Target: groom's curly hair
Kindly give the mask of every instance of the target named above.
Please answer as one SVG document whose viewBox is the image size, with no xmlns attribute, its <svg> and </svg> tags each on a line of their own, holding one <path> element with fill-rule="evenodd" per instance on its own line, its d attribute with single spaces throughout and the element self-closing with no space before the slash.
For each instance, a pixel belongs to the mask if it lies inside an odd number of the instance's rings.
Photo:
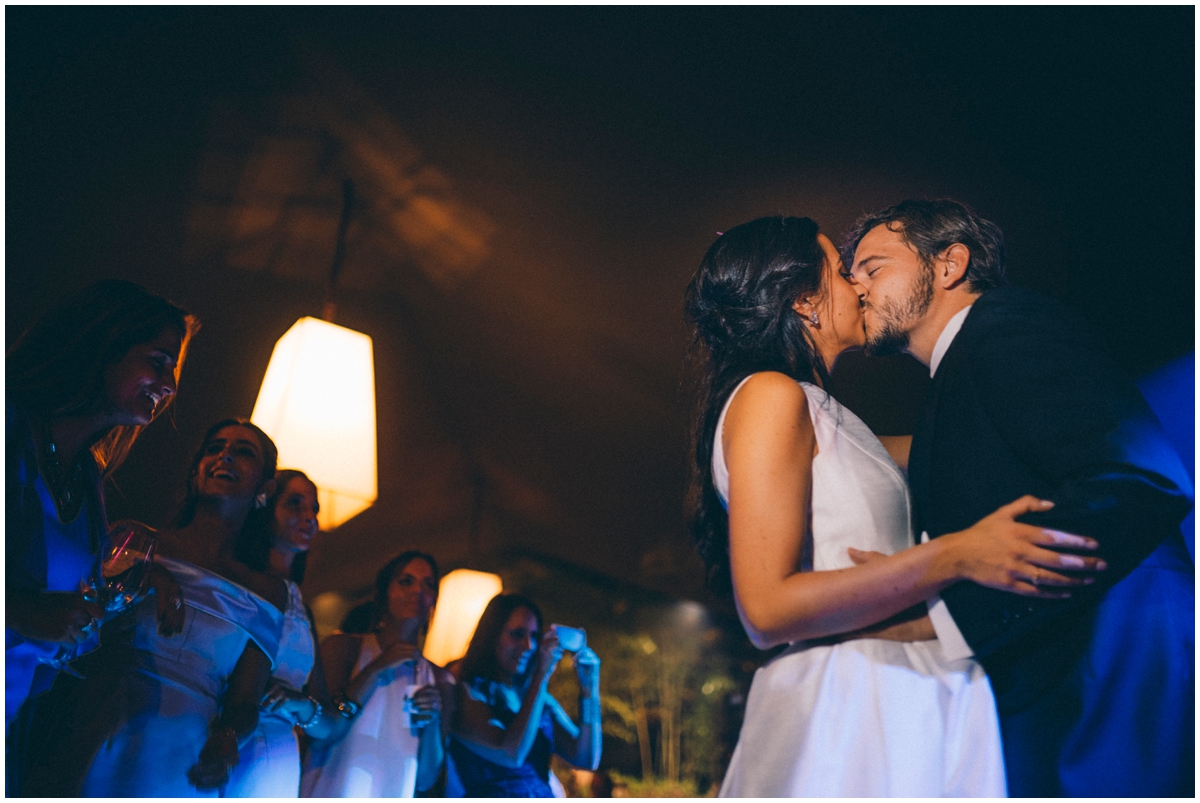
<svg viewBox="0 0 1200 803">
<path fill-rule="evenodd" d="M 970 257 L 965 277 L 972 292 L 981 293 L 1006 284 L 1005 247 L 1003 233 L 997 225 L 977 215 L 969 206 L 953 200 L 940 199 L 936 200 L 906 200 L 879 212 L 867 215 L 858 220 L 845 238 L 842 251 L 845 263 L 851 266 L 856 248 L 869 231 L 884 224 L 892 231 L 900 233 L 904 240 L 915 250 L 923 264 L 929 265 L 946 249 L 955 244 L 962 244 L 968 248 Z"/>
<path fill-rule="evenodd" d="M 728 546 L 728 516 L 713 486 L 712 461 L 716 425 L 727 398 L 745 377 L 761 371 L 778 371 L 798 380 L 813 382 L 829 378 L 809 334 L 792 305 L 800 295 L 823 292 L 826 255 L 817 239 L 818 225 L 808 218 L 778 216 L 758 219 L 726 231 L 708 250 L 685 292 L 685 314 L 694 331 L 688 362 L 692 370 L 695 400 L 692 427 L 692 462 L 688 504 L 695 547 L 707 566 L 709 587 L 726 593 L 731 587 Z"/>
</svg>

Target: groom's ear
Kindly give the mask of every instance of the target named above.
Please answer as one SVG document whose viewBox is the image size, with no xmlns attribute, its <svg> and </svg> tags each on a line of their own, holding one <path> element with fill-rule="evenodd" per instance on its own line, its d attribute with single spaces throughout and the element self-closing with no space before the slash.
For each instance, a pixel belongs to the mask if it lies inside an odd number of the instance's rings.
<svg viewBox="0 0 1200 803">
<path fill-rule="evenodd" d="M 970 250 L 964 245 L 960 243 L 955 243 L 944 250 L 939 256 L 936 267 L 935 276 L 936 282 L 944 289 L 948 290 L 953 289 L 965 281 L 970 259 Z"/>
</svg>

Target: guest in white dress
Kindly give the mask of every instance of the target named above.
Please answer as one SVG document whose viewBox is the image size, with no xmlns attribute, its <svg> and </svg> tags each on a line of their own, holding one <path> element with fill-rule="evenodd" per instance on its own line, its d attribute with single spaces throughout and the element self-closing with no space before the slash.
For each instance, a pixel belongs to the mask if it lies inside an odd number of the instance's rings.
<svg viewBox="0 0 1200 803">
<path fill-rule="evenodd" d="M 158 533 L 156 559 L 179 581 L 182 628 L 165 629 L 159 624 L 156 601 L 149 597 L 102 628 L 100 649 L 76 662 L 86 679 L 60 678 L 37 713 L 32 729 L 35 751 L 25 792 L 32 797 L 216 797 L 238 759 L 238 744 L 249 739 L 257 725 L 259 701 L 265 691 L 280 638 L 288 594 L 283 582 L 247 568 L 233 558 L 233 542 L 254 504 L 273 490 L 277 450 L 267 435 L 249 422 L 226 420 L 210 428 L 188 474 L 188 494 L 173 526 Z"/>
<path fill-rule="evenodd" d="M 321 644 L 321 659 L 338 714 L 333 732 L 324 740 L 315 740 L 305 764 L 301 788 L 303 797 L 410 797 L 433 786 L 443 765 L 447 725 L 443 715 L 452 701 L 453 678 L 445 670 L 429 662 L 418 650 L 418 640 L 427 626 L 437 597 L 439 578 L 435 560 L 422 552 L 408 551 L 390 560 L 376 577 L 375 627 L 364 635 L 334 633 Z"/>
<path fill-rule="evenodd" d="M 239 761 L 223 791 L 225 797 L 298 797 L 300 788 L 301 756 L 295 728 L 318 740 L 331 734 L 335 715 L 329 701 L 321 665 L 316 660 L 316 633 L 298 586 L 302 582 L 309 548 L 316 534 L 319 507 L 317 488 L 302 471 L 287 469 L 276 472 L 276 492 L 267 499 L 266 507 L 253 511 L 237 545 L 237 558 L 248 566 L 282 580 L 288 585 L 289 599 L 271 682 L 260 709 L 258 726 L 251 740 L 241 746 Z"/>
<path fill-rule="evenodd" d="M 687 291 L 687 313 L 695 329 L 701 378 L 695 439 L 694 532 L 712 584 L 732 588 L 738 613 L 752 642 L 761 649 L 791 644 L 755 673 L 740 737 L 720 791 L 724 797 L 820 796 L 1004 796 L 1006 789 L 997 719 L 989 682 L 977 662 L 945 660 L 925 609 L 925 601 L 963 579 L 1031 596 L 1060 597 L 1090 578 L 1060 574 L 1062 570 L 1095 570 L 1096 559 L 1062 554 L 1048 547 L 1094 550 L 1095 541 L 1016 523 L 1015 517 L 1049 504 L 1025 496 L 966 530 L 914 547 L 904 466 L 909 439 L 891 439 L 886 448 L 857 417 L 822 390 L 838 355 L 864 343 L 858 296 L 844 279 L 838 251 L 809 218 L 762 218 L 729 230 L 709 249 Z"/>
</svg>

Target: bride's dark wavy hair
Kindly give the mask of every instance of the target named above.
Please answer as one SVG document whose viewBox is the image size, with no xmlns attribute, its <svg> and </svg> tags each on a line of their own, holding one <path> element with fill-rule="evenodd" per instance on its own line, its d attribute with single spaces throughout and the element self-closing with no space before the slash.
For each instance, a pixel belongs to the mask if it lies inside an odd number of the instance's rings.
<svg viewBox="0 0 1200 803">
<path fill-rule="evenodd" d="M 694 378 L 694 399 L 691 452 L 693 457 L 688 497 L 691 528 L 697 551 L 706 564 L 709 587 L 727 593 L 731 587 L 728 546 L 728 516 L 713 485 L 712 459 L 717 422 L 727 398 L 745 377 L 761 371 L 778 371 L 798 380 L 811 382 L 828 379 L 822 359 L 793 305 L 798 296 L 822 293 L 826 255 L 817 239 L 818 225 L 809 218 L 777 216 L 758 219 L 724 232 L 708 250 L 686 290 L 685 314 L 694 331 L 688 361 Z"/>
</svg>

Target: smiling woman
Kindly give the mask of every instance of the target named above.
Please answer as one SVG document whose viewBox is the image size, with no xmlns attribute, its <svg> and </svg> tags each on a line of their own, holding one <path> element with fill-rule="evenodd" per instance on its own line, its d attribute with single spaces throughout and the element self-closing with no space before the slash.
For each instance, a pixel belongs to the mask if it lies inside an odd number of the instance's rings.
<svg viewBox="0 0 1200 803">
<path fill-rule="evenodd" d="M 83 650 L 102 611 L 82 599 L 79 583 L 93 574 L 106 529 L 102 481 L 120 466 L 141 431 L 173 402 L 190 338 L 199 322 L 184 310 L 132 283 L 112 280 L 93 284 L 59 301 L 19 338 L 6 355 L 6 673 L 6 783 L 9 794 L 19 793 L 25 731 L 33 710 L 30 702 L 18 723 L 12 722 L 31 695 L 47 689 L 56 674 L 50 663 Z"/>
<path fill-rule="evenodd" d="M 601 748 L 599 685 L 600 660 L 591 649 L 584 647 L 575 654 L 574 663 L 580 686 L 580 721 L 577 725 L 549 693 L 546 687 L 563 654 L 555 624 L 544 628 L 541 612 L 533 601 L 518 594 L 501 594 L 492 599 L 483 614 L 460 667 L 450 755 L 453 772 L 448 771 L 447 796 L 484 797 L 554 797 L 549 767 L 551 756 L 556 755 L 577 767 L 594 771 L 599 767 Z"/>
<path fill-rule="evenodd" d="M 238 761 L 239 745 L 247 741 L 256 730 L 259 706 L 276 658 L 289 595 L 283 581 L 255 571 L 234 559 L 234 542 L 258 496 L 273 492 L 276 454 L 273 442 L 253 424 L 227 419 L 210 428 L 190 467 L 186 497 L 173 526 L 159 533 L 157 559 L 178 579 L 182 594 L 174 611 L 178 619 L 170 628 L 158 626 L 149 600 L 103 627 L 101 648 L 79 663 L 87 679 L 54 686 L 32 727 L 32 743 L 38 745 L 24 792 L 37 796 L 214 797 Z"/>
<path fill-rule="evenodd" d="M 241 746 L 238 763 L 222 793 L 228 797 L 297 797 L 301 778 L 301 754 L 294 729 L 301 728 L 312 739 L 326 739 L 336 725 L 336 713 L 328 697 L 323 669 L 316 657 L 316 633 L 298 586 L 303 578 L 307 552 L 317 531 L 317 488 L 302 471 L 284 469 L 275 475 L 275 492 L 251 513 L 236 543 L 236 558 L 247 566 L 287 582 L 289 598 L 271 682 L 260 709 L 259 722 L 252 739 Z"/>
</svg>

